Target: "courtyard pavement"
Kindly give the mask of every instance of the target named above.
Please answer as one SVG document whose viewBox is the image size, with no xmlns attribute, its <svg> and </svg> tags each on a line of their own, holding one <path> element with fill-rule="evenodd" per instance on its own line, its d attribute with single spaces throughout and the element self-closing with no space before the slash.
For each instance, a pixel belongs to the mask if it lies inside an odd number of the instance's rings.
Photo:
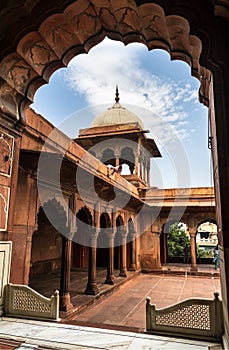
<svg viewBox="0 0 229 350">
<path fill-rule="evenodd" d="M 213 266 L 202 266 L 199 270 L 203 274 L 195 275 L 190 275 L 188 266 L 164 266 L 164 270 L 156 274 L 141 274 L 137 276 L 132 275 L 126 283 L 120 282 L 118 287 L 112 291 L 108 290 L 108 295 L 103 293 L 96 303 L 91 303 L 92 297 L 84 295 L 78 290 L 81 301 L 87 302 L 87 308 L 81 308 L 77 314 L 72 315 L 71 319 L 62 319 L 60 323 L 55 323 L 0 317 L 0 350 L 9 350 L 13 349 L 28 350 L 59 349 L 63 350 L 72 349 L 80 350 L 87 349 L 94 350 L 98 349 L 137 350 L 197 350 L 222 349 L 220 344 L 151 335 L 143 333 L 145 328 L 145 311 L 146 297 L 151 296 L 151 303 L 156 304 L 156 308 L 162 308 L 192 297 L 213 299 L 215 292 L 219 292 L 221 299 L 219 272 L 215 273 Z M 43 280 L 43 288 L 49 291 L 50 285 Z M 99 275 L 102 283 L 106 271 L 101 271 Z M 72 280 L 72 291 L 77 284 L 76 280 Z M 86 283 L 86 272 L 81 277 Z M 77 274 L 75 271 L 75 279 Z"/>
<path fill-rule="evenodd" d="M 220 298 L 220 277 L 198 276 L 167 274 L 162 274 L 158 275 L 152 274 L 140 274 L 139 276 L 130 280 L 113 293 L 107 298 L 100 302 L 92 308 L 77 315 L 71 319 L 70 323 L 79 324 L 85 324 L 100 327 L 112 327 L 116 329 L 124 326 L 126 330 L 143 331 L 145 327 L 145 319 L 146 297 L 151 297 L 151 303 L 156 305 L 156 308 L 163 308 L 182 301 L 188 298 L 201 298 L 214 299 L 214 293 L 218 291 Z"/>
<path fill-rule="evenodd" d="M 71 311 L 67 316 L 61 312 L 61 318 L 75 319 L 73 318 L 89 308 L 93 307 L 103 300 L 110 296 L 120 288 L 136 278 L 137 278 L 140 284 L 142 282 L 138 279 L 139 273 L 131 271 L 128 271 L 128 276 L 127 278 L 119 276 L 119 270 L 114 270 L 115 280 L 115 285 L 104 284 L 106 277 L 106 269 L 102 268 L 97 268 L 97 277 L 96 277 L 99 294 L 95 296 L 91 295 L 85 295 L 84 293 L 87 283 L 87 269 L 80 269 L 74 268 L 71 272 L 71 279 L 70 290 L 71 302 L 73 306 Z M 161 276 L 168 277 L 174 276 L 188 279 L 191 277 L 205 277 L 211 280 L 219 277 L 219 271 L 214 270 L 214 265 L 198 265 L 198 271 L 192 272 L 189 264 L 166 264 L 159 270 L 154 272 L 154 274 L 142 274 L 142 276 Z M 50 297 L 56 289 L 59 289 L 60 279 L 60 272 L 56 272 L 56 273 L 41 275 L 30 281 L 30 286 L 35 290 L 45 296 Z M 170 291 L 169 292 L 165 299 L 166 301 L 168 299 L 167 305 L 177 302 L 177 299 L 172 297 L 173 293 L 174 292 Z M 151 277 L 148 278 L 143 283 L 143 285 L 149 286 L 149 294 L 151 287 Z M 163 289 L 163 283 L 158 284 L 158 290 Z M 208 294 L 210 298 L 213 298 L 213 290 L 211 288 L 212 293 Z M 137 291 L 134 297 L 139 298 Z M 161 279 L 162 282 L 168 279 Z M 203 292 L 200 296 L 204 297 Z M 168 291 L 165 287 L 165 291 L 168 292 Z M 144 295 L 141 296 L 144 300 Z M 164 305 L 160 306 L 157 307 L 164 307 Z M 152 288 L 155 289 L 156 285 Z M 147 290 L 145 292 L 147 295 Z"/>
</svg>

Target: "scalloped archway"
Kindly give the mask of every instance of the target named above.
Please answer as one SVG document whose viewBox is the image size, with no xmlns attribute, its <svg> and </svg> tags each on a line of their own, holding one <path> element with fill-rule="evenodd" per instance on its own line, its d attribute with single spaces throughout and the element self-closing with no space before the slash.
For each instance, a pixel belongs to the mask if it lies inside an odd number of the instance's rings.
<svg viewBox="0 0 229 350">
<path fill-rule="evenodd" d="M 103 40 L 107 36 L 112 39 L 123 41 L 125 45 L 134 42 L 144 43 L 150 50 L 159 48 L 167 51 L 172 59 L 179 59 L 188 63 L 191 68 L 192 75 L 198 78 L 201 82 L 200 93 L 200 101 L 208 105 L 209 93 L 210 71 L 200 65 L 200 57 L 202 50 L 201 40 L 195 35 L 191 34 L 189 22 L 183 17 L 179 15 L 166 15 L 162 7 L 154 3 L 141 4 L 137 6 L 133 0 L 127 0 L 123 3 L 117 1 L 111 6 L 109 2 L 83 0 L 74 2 L 65 8 L 62 13 L 57 13 L 45 18 L 36 31 L 30 31 L 19 40 L 16 50 L 5 56 L 1 62 L 0 74 L 1 78 L 1 110 L 12 118 L 25 119 L 24 111 L 25 107 L 32 103 L 36 90 L 42 85 L 48 82 L 54 71 L 61 67 L 66 66 L 73 57 L 81 53 L 86 53 L 94 46 Z"/>
<path fill-rule="evenodd" d="M 140 42 L 146 45 L 149 49 L 160 48 L 169 52 L 172 59 L 181 59 L 188 63 L 191 67 L 192 74 L 200 79 L 201 83 L 200 92 L 200 101 L 210 106 L 209 112 L 213 138 L 212 143 L 214 159 L 214 170 L 217 211 L 217 219 L 224 272 L 222 276 L 225 326 L 229 335 L 228 301 L 229 297 L 229 220 L 228 211 L 229 185 L 229 154 L 227 150 L 229 146 L 229 103 L 226 93 L 229 89 L 228 44 L 227 38 L 229 14 L 227 0 L 194 0 L 190 1 L 176 0 L 168 2 L 161 0 L 146 1 L 130 0 L 117 1 L 103 0 L 59 0 L 53 1 L 31 0 L 20 0 L 20 2 L 4 1 L 0 11 L 0 41 L 1 45 L 0 60 L 0 111 L 3 123 L 17 127 L 25 120 L 25 109 L 33 100 L 34 93 L 43 84 L 47 82 L 54 71 L 60 67 L 66 66 L 72 57 L 83 52 L 87 52 L 107 35 L 112 39 L 119 40 L 127 44 L 131 42 Z M 213 72 L 212 76 L 208 68 Z"/>
</svg>

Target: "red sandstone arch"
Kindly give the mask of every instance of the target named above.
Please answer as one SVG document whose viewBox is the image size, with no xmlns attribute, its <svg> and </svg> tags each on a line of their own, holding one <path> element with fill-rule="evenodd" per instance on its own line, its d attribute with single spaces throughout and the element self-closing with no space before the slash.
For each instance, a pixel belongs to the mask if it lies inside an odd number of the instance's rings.
<svg viewBox="0 0 229 350">
<path fill-rule="evenodd" d="M 209 221 L 216 223 L 216 215 L 214 211 L 208 211 L 197 214 L 191 214 L 188 220 L 188 226 L 193 228 L 197 229 L 199 225 L 200 225 L 204 222 Z"/>
<path fill-rule="evenodd" d="M 49 223 L 62 233 L 62 234 L 66 232 L 66 229 L 67 219 L 65 210 L 61 203 L 54 198 L 53 199 L 46 202 L 40 208 L 37 216 L 38 224 L 38 226 L 41 222 L 41 220 L 43 221 L 45 220 L 47 224 L 48 223 Z"/>
<path fill-rule="evenodd" d="M 100 267 L 107 267 L 108 261 L 108 238 L 106 234 L 106 228 L 111 228 L 111 221 L 109 216 L 108 213 L 101 213 L 100 218 L 100 231 L 98 235 L 97 242 L 97 266 Z"/>
<path fill-rule="evenodd" d="M 213 224 L 217 225 L 217 223 L 215 219 L 209 216 L 205 217 L 207 218 L 201 220 L 197 225 L 197 227 L 198 227 L 204 223 L 207 222 L 209 222 Z"/>
<path fill-rule="evenodd" d="M 107 148 L 102 152 L 102 156 L 101 160 L 104 164 L 109 165 L 115 166 L 115 158 L 114 151 L 112 149 L 108 148 Z"/>
<path fill-rule="evenodd" d="M 227 207 L 229 190 L 228 173 L 228 155 L 226 151 L 228 144 L 228 125 L 227 121 L 228 109 L 228 102 L 226 98 L 226 91 L 228 91 L 228 67 L 227 38 L 225 34 L 229 28 L 226 20 L 229 20 L 228 0 L 196 0 L 190 1 L 176 0 L 168 2 L 161 0 L 148 1 L 144 3 L 138 0 L 128 0 L 111 2 L 107 0 L 67 0 L 45 1 L 39 0 L 33 1 L 23 0 L 19 3 L 3 1 L 3 7 L 0 11 L 0 40 L 1 44 L 0 61 L 0 111 L 3 115 L 3 122 L 10 126 L 14 125 L 19 126 L 24 117 L 24 108 L 31 103 L 34 93 L 39 86 L 49 79 L 50 74 L 59 67 L 67 63 L 72 56 L 82 52 L 86 52 L 106 35 L 113 39 L 122 41 L 126 44 L 132 41 L 142 42 L 146 44 L 149 49 L 162 46 L 170 53 L 170 57 L 191 60 L 192 74 L 199 73 L 201 78 L 200 101 L 208 105 L 209 83 L 211 74 L 206 68 L 214 72 L 214 96 L 212 89 L 210 96 L 211 106 L 210 110 L 213 133 L 214 173 L 215 180 L 217 211 L 217 219 L 219 227 L 224 271 L 221 275 L 223 284 L 225 287 L 223 299 L 224 305 L 225 326 L 228 334 L 228 268 L 226 263 L 228 259 L 228 212 Z M 79 44 L 69 47 L 74 40 L 75 33 L 70 33 L 70 39 L 68 48 L 60 58 L 55 51 L 55 47 L 49 48 L 48 42 L 42 36 L 41 40 L 47 43 L 47 49 L 52 57 L 51 50 L 59 58 L 55 61 L 54 57 L 46 62 L 41 61 L 31 66 L 24 57 L 20 56 L 19 42 L 28 34 L 32 33 L 36 36 L 35 43 L 39 42 L 40 29 L 47 19 L 56 16 L 64 33 L 60 37 L 60 42 L 65 44 L 64 35 L 69 35 L 64 22 L 59 19 L 66 11 L 73 11 L 76 5 L 78 13 L 75 18 L 78 22 L 76 28 Z M 182 21 L 176 26 L 177 17 L 189 22 L 191 29 L 187 37 L 191 38 L 193 34 L 200 39 L 203 44 L 203 48 L 198 48 L 198 43 L 192 45 L 191 56 L 187 52 L 187 47 L 179 42 L 185 37 Z M 169 34 L 170 41 L 164 36 L 158 37 L 152 32 L 155 28 L 154 23 L 161 20 L 161 30 Z M 88 29 L 94 28 L 94 33 L 78 30 L 87 28 L 84 24 L 91 21 L 95 24 Z M 170 27 L 167 20 L 169 17 L 174 21 L 177 31 Z M 39 56 L 39 45 L 35 45 L 37 49 L 34 56 Z M 155 14 L 156 8 L 162 12 L 162 16 Z M 213 99 L 216 107 L 216 119 L 214 115 L 214 110 Z M 46 29 L 51 31 L 53 22 Z M 42 74 L 37 72 L 42 65 Z M 33 38 L 30 42 L 33 48 L 34 44 Z M 178 47 L 173 46 L 177 39 Z M 68 3 L 72 4 L 67 8 Z"/>
<path fill-rule="evenodd" d="M 92 217 L 93 219 L 93 214 L 91 210 L 91 208 L 86 207 L 88 206 L 82 205 L 79 209 L 76 215 L 77 218 L 79 218 L 79 223 L 81 221 L 86 223 L 92 226 L 93 221 Z M 83 217 L 83 219 L 80 219 L 81 218 Z"/>
<path fill-rule="evenodd" d="M 40 208 L 37 216 L 38 226 L 37 230 L 33 233 L 32 240 L 31 252 L 30 257 L 30 269 L 29 273 L 30 283 L 35 283 L 35 288 L 37 285 L 36 276 L 40 274 L 45 274 L 59 270 L 60 270 L 61 266 L 62 252 L 62 234 L 66 232 L 66 213 L 63 206 L 55 198 L 44 203 Z M 52 248 L 50 251 L 50 246 Z"/>
<path fill-rule="evenodd" d="M 90 210 L 85 206 L 81 208 L 80 208 L 77 213 L 76 215 L 77 219 L 77 233 L 76 231 L 74 238 L 73 236 L 72 249 L 72 266 L 74 267 L 78 267 L 82 268 L 88 267 L 88 258 L 89 254 L 88 243 L 88 238 L 86 230 L 88 228 L 83 225 L 86 224 L 90 226 L 92 225 L 92 216 Z M 79 236 L 80 234 L 80 238 L 77 238 L 77 234 Z"/>
<path fill-rule="evenodd" d="M 128 221 L 128 225 L 127 244 L 127 269 L 130 270 L 136 270 L 136 231 L 134 223 L 131 217 Z"/>
<path fill-rule="evenodd" d="M 88 224 L 88 225 L 92 225 L 92 216 L 90 210 L 85 206 L 84 206 L 80 208 L 77 213 L 76 216 L 79 220 L 79 222 L 81 221 Z"/>
<path fill-rule="evenodd" d="M 108 213 L 102 213 L 100 217 L 100 227 L 103 228 L 110 228 L 111 226 L 111 221 L 110 217 Z"/>
<path fill-rule="evenodd" d="M 171 59 L 179 59 L 188 63 L 191 67 L 192 75 L 200 79 L 201 84 L 200 91 L 200 101 L 208 105 L 209 92 L 210 72 L 199 64 L 202 47 L 201 39 L 190 33 L 190 24 L 183 16 L 165 13 L 162 7 L 152 2 L 138 5 L 132 0 L 126 0 L 122 2 L 102 2 L 98 0 L 82 0 L 73 2 L 60 13 L 53 14 L 43 20 L 38 29 L 29 32 L 20 39 L 15 50 L 4 57 L 0 64 L 0 81 L 1 111 L 15 119 L 24 119 L 24 108 L 32 102 L 36 90 L 42 85 L 48 82 L 50 77 L 54 71 L 61 67 L 66 66 L 73 57 L 81 53 L 86 53 L 106 36 L 112 39 L 123 41 L 125 45 L 134 42 L 144 43 L 150 51 L 155 48 L 165 49 L 170 55 Z"/>
</svg>

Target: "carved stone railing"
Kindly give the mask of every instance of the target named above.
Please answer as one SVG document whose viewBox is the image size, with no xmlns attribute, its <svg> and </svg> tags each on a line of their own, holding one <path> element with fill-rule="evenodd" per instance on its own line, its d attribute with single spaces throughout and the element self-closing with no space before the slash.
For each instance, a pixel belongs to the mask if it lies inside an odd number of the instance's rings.
<svg viewBox="0 0 229 350">
<path fill-rule="evenodd" d="M 146 332 L 156 334 L 171 336 L 184 337 L 194 339 L 209 340 L 218 341 L 222 339 L 224 329 L 223 322 L 223 316 L 222 303 L 219 299 L 219 294 L 214 292 L 214 300 L 204 299 L 188 299 L 184 301 L 166 308 L 156 310 L 156 307 L 150 303 L 150 298 L 146 298 Z"/>
<path fill-rule="evenodd" d="M 50 299 L 43 296 L 31 288 L 25 285 L 10 284 L 6 284 L 4 290 L 4 316 L 12 316 L 22 318 L 28 318 L 40 320 L 53 320 L 58 321 L 59 317 L 59 292 L 55 291 L 54 295 L 52 295 Z"/>
</svg>

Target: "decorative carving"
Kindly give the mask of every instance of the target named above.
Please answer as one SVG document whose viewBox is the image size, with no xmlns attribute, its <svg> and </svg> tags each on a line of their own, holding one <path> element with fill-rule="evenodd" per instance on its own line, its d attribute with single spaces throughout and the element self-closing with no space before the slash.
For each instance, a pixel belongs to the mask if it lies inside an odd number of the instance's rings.
<svg viewBox="0 0 229 350">
<path fill-rule="evenodd" d="M 46 42 L 39 33 L 35 32 L 32 32 L 27 35 L 21 40 L 17 50 L 18 50 L 19 54 L 26 59 L 27 63 L 40 75 L 42 75 L 46 67 L 52 63 L 53 61 L 57 61 L 59 59 L 58 58 Z"/>
<path fill-rule="evenodd" d="M 156 316 L 156 325 L 163 325 L 177 327 L 197 329 L 210 330 L 210 309 L 209 305 L 195 304 L 197 305 L 190 305 L 171 312 Z"/>
<path fill-rule="evenodd" d="M 23 290 L 13 290 L 12 301 L 13 299 L 12 308 L 15 310 L 23 310 L 35 312 L 42 312 L 46 313 L 51 311 L 51 305 L 41 301 L 36 298 L 32 295 L 29 295 L 29 293 Z"/>
<path fill-rule="evenodd" d="M 0 231 L 6 231 L 7 228 L 8 214 L 9 200 L 10 188 L 6 186 L 0 185 Z"/>
<path fill-rule="evenodd" d="M 26 96 L 27 91 L 28 87 L 32 80 L 39 77 L 37 75 L 31 66 L 17 53 L 12 53 L 4 58 L 4 59 L 1 63 L 0 70 L 0 74 L 3 79 L 13 88 L 21 94 L 21 95 Z"/>
<path fill-rule="evenodd" d="M 0 156 L 0 175 L 10 176 L 11 174 L 12 161 L 13 153 L 14 140 L 13 137 L 7 134 L 0 132 L 0 147 L 1 151 Z"/>
<path fill-rule="evenodd" d="M 0 91 L 4 87 L 4 97 L 0 96 L 0 109 L 9 116 L 18 116 L 20 106 L 21 117 L 24 117 L 23 110 L 33 99 L 35 91 L 43 84 L 48 81 L 52 73 L 60 67 L 67 65 L 71 58 L 83 52 L 87 52 L 107 35 L 111 38 L 122 41 L 126 44 L 133 42 L 145 43 L 149 50 L 156 48 L 162 48 L 169 52 L 172 59 L 180 59 L 188 63 L 192 68 L 192 74 L 201 80 L 200 101 L 208 106 L 209 85 L 208 74 L 200 74 L 201 68 L 199 62 L 202 47 L 200 39 L 190 33 L 190 24 L 184 17 L 173 15 L 166 16 L 163 8 L 157 4 L 145 3 L 138 6 L 133 0 L 118 1 L 112 3 L 108 0 L 80 0 L 67 6 L 62 13 L 53 14 L 42 22 L 37 32 L 29 32 L 18 42 L 17 51 L 11 52 L 1 61 L 0 70 L 0 75 L 7 85 L 0 84 Z M 6 94 L 8 84 L 13 91 Z M 29 9 L 32 1 L 28 2 Z"/>
<path fill-rule="evenodd" d="M 18 106 L 23 98 L 23 96 L 21 95 L 7 83 L 2 79 L 0 77 L 0 110 L 4 115 L 8 115 L 10 117 L 14 120 L 18 120 L 19 118 Z"/>
<path fill-rule="evenodd" d="M 59 316 L 59 292 L 55 291 L 54 295 L 51 296 L 51 298 L 47 298 L 38 293 L 31 288 L 25 285 L 7 284 L 4 290 L 4 310 L 7 315 L 15 315 L 18 317 L 27 317 L 37 319 L 51 319 L 58 320 Z"/>
<path fill-rule="evenodd" d="M 165 18 L 165 14 L 163 10 L 159 5 L 153 4 L 144 4 L 139 6 L 139 11 L 141 19 L 142 17 L 143 31 L 144 35 L 147 41 L 147 45 L 149 49 L 158 48 L 164 49 L 169 52 L 169 44 L 170 40 Z"/>
<path fill-rule="evenodd" d="M 172 16 L 166 16 L 166 21 L 168 28 L 170 38 L 171 50 L 170 54 L 173 59 L 181 59 L 186 62 L 192 67 L 191 52 L 190 38 L 189 34 L 190 28 L 189 24 L 187 20 L 179 16 L 170 15 Z"/>
<path fill-rule="evenodd" d="M 188 299 L 179 303 L 163 309 L 156 310 L 156 307 L 150 303 L 150 297 L 147 297 L 146 302 L 146 330 L 155 334 L 159 333 L 160 334 L 185 336 L 197 339 L 208 339 L 216 340 L 221 338 L 224 331 L 222 301 L 219 300 L 219 294 L 214 292 L 214 300 L 204 299 Z"/>
<path fill-rule="evenodd" d="M 44 21 L 39 30 L 41 34 L 45 39 L 48 44 L 59 58 L 60 58 L 64 55 L 66 51 L 66 47 L 71 47 L 76 46 L 81 44 L 79 39 L 74 35 L 73 31 L 69 22 L 62 14 L 58 14 L 52 16 Z"/>
</svg>

